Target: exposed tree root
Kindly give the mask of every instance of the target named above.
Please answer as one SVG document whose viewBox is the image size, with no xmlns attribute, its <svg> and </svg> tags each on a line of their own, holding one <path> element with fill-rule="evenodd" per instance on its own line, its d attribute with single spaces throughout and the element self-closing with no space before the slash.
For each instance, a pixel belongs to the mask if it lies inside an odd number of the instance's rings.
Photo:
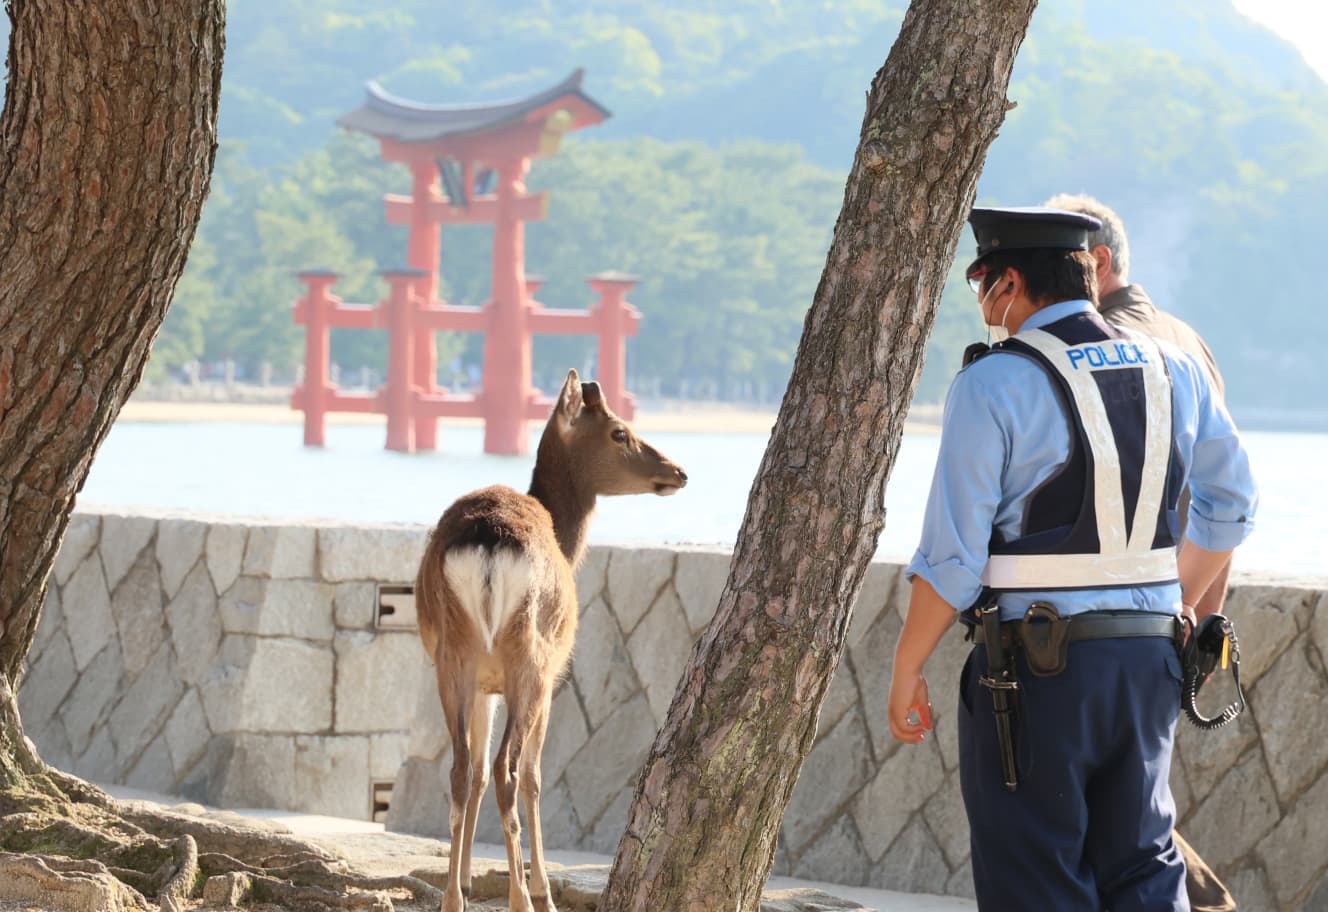
<svg viewBox="0 0 1328 912">
<path fill-rule="evenodd" d="M 385 894 L 380 892 L 363 892 L 333 891 L 321 887 L 296 885 L 272 877 L 258 876 L 253 878 L 253 896 L 255 900 L 273 902 L 285 908 L 319 910 L 325 909 L 344 910 L 368 910 L 372 912 L 393 912 L 393 904 Z"/>
<path fill-rule="evenodd" d="M 141 888 L 136 885 L 135 879 L 144 877 L 138 872 L 122 868 L 111 867 L 91 859 L 75 859 L 53 856 L 43 858 L 44 863 L 57 873 L 83 873 L 113 877 L 125 885 L 127 893 L 134 902 L 145 907 L 148 905 Z"/>
<path fill-rule="evenodd" d="M 184 835 L 175 840 L 179 861 L 174 873 L 159 890 L 158 896 L 163 912 L 182 912 L 185 902 L 189 898 L 197 883 L 199 870 L 198 863 L 199 852 L 194 838 L 189 835 Z"/>
<path fill-rule="evenodd" d="M 117 802 L 111 799 L 113 807 L 121 819 L 144 831 L 168 838 L 177 839 L 187 835 L 196 840 L 198 852 L 247 858 L 261 867 L 280 866 L 305 861 L 337 862 L 335 856 L 312 844 L 289 835 L 255 828 L 232 826 L 212 820 L 165 811 L 137 802 Z"/>
<path fill-rule="evenodd" d="M 9 873 L 0 879 L 0 900 L 8 898 L 5 891 L 20 881 L 42 897 L 42 908 L 160 909 L 175 912 L 209 906 L 205 893 L 227 908 L 243 901 L 294 909 L 391 911 L 393 894 L 409 904 L 437 907 L 443 895 L 437 888 L 415 877 L 364 877 L 356 875 L 345 861 L 315 845 L 286 834 L 166 811 L 145 803 L 117 801 L 95 786 L 47 766 L 24 737 L 11 690 L 0 674 L 0 858 Z"/>
<path fill-rule="evenodd" d="M 72 910 L 91 912 L 125 912 L 152 908 L 142 895 L 92 862 L 31 855 L 0 852 L 0 899 L 20 901 L 41 909 Z"/>
<path fill-rule="evenodd" d="M 199 863 L 201 869 L 208 877 L 229 873 L 241 873 L 256 876 L 276 877 L 310 886 L 316 886 L 336 890 L 358 889 L 409 892 L 415 900 L 435 905 L 441 904 L 443 891 L 421 879 L 410 875 L 391 877 L 360 877 L 347 872 L 343 862 L 339 871 L 334 865 L 322 861 L 306 860 L 282 867 L 261 868 L 227 855 L 208 854 L 200 856 Z"/>
<path fill-rule="evenodd" d="M 151 908 L 145 897 L 154 898 L 164 912 L 179 912 L 196 907 L 210 878 L 238 874 L 248 879 L 241 893 L 247 901 L 297 909 L 390 911 L 393 907 L 389 892 L 409 902 L 438 907 L 443 892 L 417 877 L 365 877 L 354 874 L 346 863 L 321 848 L 288 835 L 162 811 L 137 802 L 119 802 L 74 779 L 76 798 L 62 802 L 46 789 L 22 793 L 12 789 L 2 792 L 10 812 L 0 819 L 0 850 L 40 856 L 48 863 L 51 883 L 75 874 L 113 877 L 126 887 L 125 907 Z M 216 887 L 220 905 L 230 905 L 235 891 L 225 883 Z M 72 780 L 59 773 L 60 787 Z"/>
<path fill-rule="evenodd" d="M 421 879 L 410 875 L 403 875 L 394 877 L 364 878 L 356 880 L 356 886 L 366 889 L 377 890 L 403 890 L 410 891 L 416 900 L 423 901 L 431 906 L 436 907 L 440 905 L 444 896 L 442 891 Z"/>
<path fill-rule="evenodd" d="M 127 868 L 114 867 L 89 858 L 65 858 L 59 855 L 40 856 L 45 865 L 59 874 L 81 874 L 104 875 L 119 880 L 129 888 L 130 895 L 136 897 L 139 904 L 146 905 L 147 901 L 142 894 L 154 892 L 149 886 L 149 876 Z"/>
<path fill-rule="evenodd" d="M 139 908 L 150 908 L 142 897 L 154 898 L 164 912 L 180 912 L 197 906 L 208 878 L 239 873 L 249 878 L 248 899 L 294 909 L 391 911 L 394 905 L 387 891 L 436 907 L 443 896 L 438 889 L 415 877 L 359 877 L 350 871 L 347 863 L 316 846 L 284 834 L 220 824 L 214 821 L 149 809 L 138 803 L 119 803 L 88 790 L 62 806 L 51 795 L 17 796 L 9 792 L 10 804 L 34 809 L 16 810 L 0 818 L 0 850 L 43 857 L 52 872 L 40 874 L 54 884 L 67 876 L 111 876 L 126 886 L 126 894 Z"/>
<path fill-rule="evenodd" d="M 286 864 L 264 864 L 245 862 L 230 855 L 209 852 L 199 856 L 199 866 L 206 877 L 229 873 L 262 874 L 290 879 L 301 878 L 317 878 L 323 874 L 338 871 L 337 862 L 328 863 L 317 859 L 305 859 Z M 340 869 L 344 870 L 345 864 L 340 862 Z"/>
</svg>

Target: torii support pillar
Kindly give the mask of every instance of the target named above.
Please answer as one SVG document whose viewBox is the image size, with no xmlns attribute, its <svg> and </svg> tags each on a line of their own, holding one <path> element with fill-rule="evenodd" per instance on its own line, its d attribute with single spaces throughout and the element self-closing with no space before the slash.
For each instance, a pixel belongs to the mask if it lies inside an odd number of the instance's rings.
<svg viewBox="0 0 1328 912">
<path fill-rule="evenodd" d="M 390 290 L 386 305 L 389 334 L 389 358 L 386 394 L 387 430 L 386 449 L 407 453 L 414 452 L 416 420 L 415 403 L 419 396 L 414 367 L 418 341 L 414 334 L 417 312 L 421 307 L 421 299 L 413 292 L 424 273 L 417 269 L 386 270 L 381 273 L 389 284 Z"/>
<path fill-rule="evenodd" d="M 530 307 L 524 272 L 524 224 L 517 206 L 525 197 L 524 176 L 529 165 L 527 158 L 497 163 L 498 184 L 496 190 L 495 228 L 492 249 L 492 296 L 487 306 L 489 321 L 485 336 L 482 398 L 485 417 L 484 453 L 510 455 L 525 454 L 528 449 L 527 410 L 535 394 L 532 384 L 532 347 L 529 320 Z"/>
<path fill-rule="evenodd" d="M 322 447 L 325 443 L 325 417 L 329 401 L 334 391 L 328 380 L 330 311 L 335 306 L 329 290 L 339 277 L 338 273 L 325 270 L 313 270 L 299 273 L 298 277 L 307 287 L 306 295 L 296 304 L 296 321 L 303 319 L 307 326 L 305 360 L 301 402 L 304 412 L 304 445 Z"/>
<path fill-rule="evenodd" d="M 614 272 L 608 272 L 588 277 L 587 281 L 592 290 L 600 295 L 600 301 L 590 309 L 596 323 L 599 338 L 597 379 L 609 400 L 610 409 L 629 422 L 635 418 L 635 397 L 627 392 L 626 379 L 626 337 L 638 333 L 641 313 L 625 300 L 625 295 L 639 282 L 636 277 Z"/>
<path fill-rule="evenodd" d="M 432 302 L 437 294 L 442 225 L 430 215 L 430 205 L 438 190 L 439 174 L 437 161 L 418 161 L 411 162 L 412 186 L 407 259 L 409 267 L 419 272 L 414 291 L 423 302 Z M 436 342 L 433 332 L 417 325 L 413 353 L 412 380 L 424 396 L 438 393 L 436 382 Z M 414 418 L 413 441 L 415 449 L 432 451 L 437 448 L 438 418 L 417 414 Z"/>
<path fill-rule="evenodd" d="M 378 413 L 382 411 L 379 395 L 341 391 L 329 378 L 329 330 L 333 327 L 356 329 L 378 328 L 384 325 L 380 306 L 347 304 L 330 292 L 339 277 L 335 272 L 318 270 L 298 273 L 299 280 L 306 285 L 306 293 L 294 303 L 294 323 L 306 325 L 306 354 L 303 383 L 292 392 L 292 407 L 305 411 L 304 441 L 307 446 L 323 446 L 325 442 L 325 417 L 328 412 Z"/>
</svg>

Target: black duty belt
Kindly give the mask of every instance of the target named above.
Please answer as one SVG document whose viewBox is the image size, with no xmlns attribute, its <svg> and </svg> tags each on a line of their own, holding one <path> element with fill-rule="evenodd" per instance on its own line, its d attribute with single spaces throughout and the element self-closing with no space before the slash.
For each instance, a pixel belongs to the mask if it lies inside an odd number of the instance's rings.
<svg viewBox="0 0 1328 912">
<path fill-rule="evenodd" d="M 1061 621 L 1065 623 L 1068 641 L 1140 637 L 1163 637 L 1175 639 L 1177 634 L 1177 617 L 1170 615 L 1145 612 L 1119 613 L 1088 612 L 1061 617 Z M 1026 622 L 1022 620 L 1001 622 L 1001 635 L 1004 645 L 1008 646 L 1019 642 Z M 986 643 L 983 627 L 979 625 L 971 628 L 973 643 L 982 644 Z"/>
<path fill-rule="evenodd" d="M 1091 612 L 1063 617 L 1051 603 L 1035 601 L 1030 604 L 1020 621 L 999 622 L 999 607 L 994 596 L 989 593 L 986 603 L 975 606 L 977 625 L 970 627 L 969 636 L 976 643 L 986 645 L 987 673 L 979 678 L 979 683 L 990 690 L 995 720 L 1004 787 L 1013 793 L 1018 788 L 1019 778 L 1015 737 L 1015 725 L 1021 688 L 1015 672 L 1013 659 L 1016 649 L 1023 654 L 1028 670 L 1034 675 L 1048 677 L 1060 674 L 1066 668 L 1069 642 L 1079 640 L 1149 637 L 1163 637 L 1179 643 L 1183 628 L 1177 616 L 1150 612 L 1126 611 Z"/>
</svg>

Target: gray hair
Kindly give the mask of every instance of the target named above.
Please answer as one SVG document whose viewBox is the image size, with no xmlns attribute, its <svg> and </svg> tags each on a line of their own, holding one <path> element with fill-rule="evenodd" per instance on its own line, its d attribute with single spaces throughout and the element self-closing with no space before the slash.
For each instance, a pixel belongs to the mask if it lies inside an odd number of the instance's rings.
<svg viewBox="0 0 1328 912">
<path fill-rule="evenodd" d="M 1090 249 L 1100 244 L 1106 246 L 1112 254 L 1112 271 L 1124 281 L 1128 281 L 1129 259 L 1129 244 L 1122 221 L 1116 212 L 1094 197 L 1083 194 L 1058 194 L 1046 201 L 1045 206 L 1076 212 L 1098 218 L 1102 223 L 1102 229 L 1089 234 L 1088 242 Z"/>
</svg>

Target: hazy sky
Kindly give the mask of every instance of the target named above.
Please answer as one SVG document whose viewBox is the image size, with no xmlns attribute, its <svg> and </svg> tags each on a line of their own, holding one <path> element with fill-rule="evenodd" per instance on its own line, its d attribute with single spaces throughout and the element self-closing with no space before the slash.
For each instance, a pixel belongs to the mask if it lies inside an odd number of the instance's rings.
<svg viewBox="0 0 1328 912">
<path fill-rule="evenodd" d="M 1260 22 L 1297 46 L 1306 60 L 1324 79 L 1328 81 L 1328 5 L 1319 0 L 1234 0 L 1234 4 L 1241 13 Z"/>
</svg>

